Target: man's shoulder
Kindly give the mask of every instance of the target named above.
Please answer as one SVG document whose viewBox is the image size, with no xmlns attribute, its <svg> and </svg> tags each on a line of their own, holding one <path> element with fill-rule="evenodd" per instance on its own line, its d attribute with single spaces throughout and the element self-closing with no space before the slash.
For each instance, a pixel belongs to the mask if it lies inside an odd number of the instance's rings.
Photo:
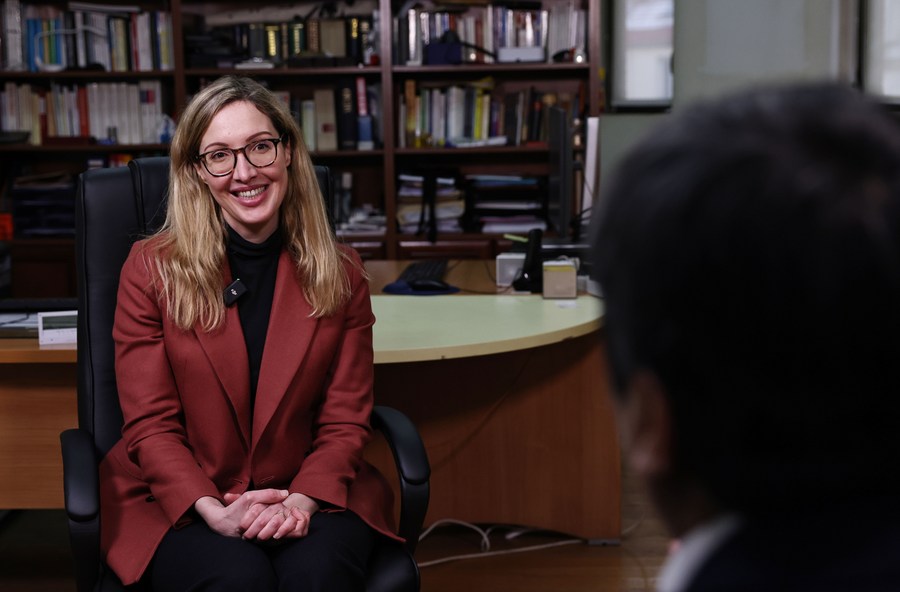
<svg viewBox="0 0 900 592">
<path fill-rule="evenodd" d="M 900 589 L 900 521 L 889 520 L 879 525 L 854 524 L 851 517 L 823 517 L 816 525 L 788 524 L 744 525 L 713 552 L 698 571 L 684 592 L 755 592 L 759 591 L 822 592 L 886 592 Z"/>
</svg>

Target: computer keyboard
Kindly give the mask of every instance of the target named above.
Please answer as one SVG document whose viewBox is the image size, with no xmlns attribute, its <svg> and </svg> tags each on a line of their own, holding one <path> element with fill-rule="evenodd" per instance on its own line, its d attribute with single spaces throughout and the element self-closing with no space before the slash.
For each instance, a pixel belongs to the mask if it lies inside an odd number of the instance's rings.
<svg viewBox="0 0 900 592">
<path fill-rule="evenodd" d="M 448 264 L 448 259 L 423 259 L 409 264 L 404 268 L 397 279 L 409 282 L 417 280 L 443 280 L 447 270 Z"/>
</svg>

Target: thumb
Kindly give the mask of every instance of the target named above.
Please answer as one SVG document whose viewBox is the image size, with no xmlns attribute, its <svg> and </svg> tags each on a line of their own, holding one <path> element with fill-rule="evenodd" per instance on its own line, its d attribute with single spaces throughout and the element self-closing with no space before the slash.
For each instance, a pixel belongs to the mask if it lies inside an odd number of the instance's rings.
<svg viewBox="0 0 900 592">
<path fill-rule="evenodd" d="M 288 492 L 284 490 L 272 489 L 266 489 L 253 491 L 247 493 L 252 503 L 275 503 L 282 502 L 287 497 Z"/>
<path fill-rule="evenodd" d="M 230 493 L 225 493 L 223 497 L 226 504 L 227 505 L 229 505 L 235 501 L 240 498 L 240 494 Z"/>
</svg>

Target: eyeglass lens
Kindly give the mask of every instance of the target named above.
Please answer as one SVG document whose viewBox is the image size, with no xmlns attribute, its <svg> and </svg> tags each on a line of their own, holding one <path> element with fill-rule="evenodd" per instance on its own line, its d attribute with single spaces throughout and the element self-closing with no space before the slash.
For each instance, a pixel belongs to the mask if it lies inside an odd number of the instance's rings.
<svg viewBox="0 0 900 592">
<path fill-rule="evenodd" d="M 209 152 L 202 155 L 203 161 L 209 172 L 215 175 L 223 175 L 232 171 L 236 165 L 238 152 L 242 152 L 249 163 L 258 168 L 269 166 L 275 161 L 277 153 L 277 144 L 275 140 L 266 139 L 252 143 L 238 149 L 222 149 Z"/>
</svg>

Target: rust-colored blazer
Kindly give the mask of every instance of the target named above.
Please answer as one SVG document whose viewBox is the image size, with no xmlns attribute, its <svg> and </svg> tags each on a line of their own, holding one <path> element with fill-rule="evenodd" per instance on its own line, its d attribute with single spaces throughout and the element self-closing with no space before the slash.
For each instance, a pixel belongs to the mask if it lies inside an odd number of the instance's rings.
<svg viewBox="0 0 900 592">
<path fill-rule="evenodd" d="M 135 244 L 122 270 L 114 328 L 117 382 L 124 419 L 123 436 L 101 463 L 101 547 L 106 562 L 127 586 L 141 577 L 166 531 L 194 520 L 192 506 L 199 497 L 212 496 L 221 500 L 226 492 L 240 493 L 252 488 L 280 488 L 309 495 L 337 510 L 351 509 L 378 531 L 395 539 L 391 490 L 381 475 L 360 457 L 371 435 L 369 420 L 373 399 L 372 313 L 368 288 L 357 253 L 350 251 L 355 264 L 345 263 L 353 296 L 339 312 L 327 318 L 313 319 L 295 267 L 287 252 L 281 254 L 254 407 L 250 408 L 248 357 L 236 305 L 228 308 L 224 325 L 211 334 L 198 329 L 184 331 L 173 325 L 157 292 L 158 276 L 146 255 L 147 240 Z M 223 286 L 231 271 L 223 270 Z"/>
</svg>

